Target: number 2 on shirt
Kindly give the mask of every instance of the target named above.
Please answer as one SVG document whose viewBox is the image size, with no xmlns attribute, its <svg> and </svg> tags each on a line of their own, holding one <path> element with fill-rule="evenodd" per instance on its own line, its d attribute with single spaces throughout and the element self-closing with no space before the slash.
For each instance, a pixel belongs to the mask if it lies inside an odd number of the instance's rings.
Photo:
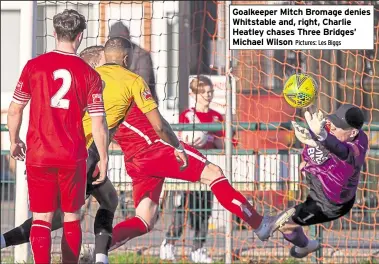
<svg viewBox="0 0 379 264">
<path fill-rule="evenodd" d="M 50 105 L 52 106 L 50 107 L 65 109 L 69 109 L 69 107 L 70 101 L 67 99 L 63 99 L 63 98 L 67 93 L 71 87 L 72 79 L 71 75 L 69 71 L 65 69 L 59 69 L 53 72 L 54 78 L 54 80 L 61 79 L 63 80 L 62 84 L 58 91 L 52 96 Z"/>
</svg>

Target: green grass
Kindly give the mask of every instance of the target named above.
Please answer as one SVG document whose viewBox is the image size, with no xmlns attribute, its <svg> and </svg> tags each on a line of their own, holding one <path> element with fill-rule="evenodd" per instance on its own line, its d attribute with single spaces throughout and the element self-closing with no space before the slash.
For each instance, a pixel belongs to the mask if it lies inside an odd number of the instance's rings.
<svg viewBox="0 0 379 264">
<path fill-rule="evenodd" d="M 148 263 L 155 264 L 175 264 L 168 261 L 163 261 L 156 257 L 139 255 L 134 253 L 127 253 L 123 254 L 117 253 L 119 254 L 110 254 L 109 260 L 111 264 L 123 263 L 144 264 Z M 263 261 L 259 262 L 255 260 L 245 261 L 233 261 L 233 263 L 238 264 L 238 263 L 243 264 L 300 264 L 304 264 L 306 263 L 293 258 L 289 258 L 282 261 Z M 372 258 L 371 261 L 367 260 L 362 260 L 356 264 L 379 264 L 379 262 Z M 193 263 L 188 260 L 182 259 L 184 260 L 178 260 L 174 263 L 183 264 L 188 264 Z M 216 264 L 221 264 L 225 263 L 222 259 L 214 262 Z"/>
<path fill-rule="evenodd" d="M 158 263 L 171 263 L 169 262 L 164 262 L 162 261 L 158 258 L 149 256 L 139 255 L 131 253 L 127 253 L 125 254 L 110 254 L 109 259 L 109 263 L 134 263 L 136 264 L 149 263 L 153 264 Z M 188 262 L 184 262 L 182 263 L 186 263 Z"/>
<path fill-rule="evenodd" d="M 134 253 L 120 253 L 116 254 L 110 254 L 109 259 L 110 264 L 130 264 L 147 264 L 145 263 L 154 264 L 174 264 L 174 262 L 163 261 L 156 257 L 145 255 L 141 255 Z M 273 261 L 269 262 L 265 261 L 259 262 L 253 260 L 247 261 L 240 261 L 242 262 L 235 261 L 232 263 L 239 264 L 237 263 L 244 264 L 301 264 L 305 264 L 304 262 L 291 258 L 281 261 Z M 12 257 L 1 257 L 1 264 L 9 264 L 14 263 Z M 379 264 L 379 263 L 375 258 L 370 260 L 363 260 L 357 263 L 359 264 Z M 184 260 L 176 260 L 175 264 L 190 264 L 192 262 L 182 259 Z M 61 263 L 59 257 L 54 257 L 52 263 L 55 264 Z M 213 263 L 221 264 L 225 262 L 220 260 Z M 85 262 L 79 262 L 82 264 L 88 264 Z"/>
<path fill-rule="evenodd" d="M 147 256 L 143 256 L 131 253 L 127 254 L 120 254 L 110 255 L 109 263 L 114 264 L 123 263 L 144 264 L 148 263 L 155 264 L 174 264 L 173 262 L 165 261 L 163 261 L 156 257 Z M 236 263 L 236 264 L 240 263 L 259 264 L 278 264 L 280 263 L 278 262 L 256 262 L 252 261 L 248 262 L 244 261 L 244 262 L 235 261 L 232 263 Z M 282 264 L 299 264 L 301 263 L 297 261 L 292 259 L 288 259 L 283 262 L 279 262 Z M 180 259 L 182 260 L 176 260 L 175 264 L 191 264 L 192 262 L 188 260 L 184 259 Z M 221 260 L 217 260 L 212 263 L 217 264 L 222 264 L 226 262 Z"/>
</svg>

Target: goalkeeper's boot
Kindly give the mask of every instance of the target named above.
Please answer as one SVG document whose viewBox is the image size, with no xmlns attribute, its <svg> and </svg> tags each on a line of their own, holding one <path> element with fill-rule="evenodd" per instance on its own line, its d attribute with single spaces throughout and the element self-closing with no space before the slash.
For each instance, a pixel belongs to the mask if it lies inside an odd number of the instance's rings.
<svg viewBox="0 0 379 264">
<path fill-rule="evenodd" d="M 275 216 L 269 216 L 265 215 L 262 220 L 262 221 L 259 227 L 254 231 L 258 238 L 262 241 L 266 241 L 271 237 L 273 233 L 284 225 L 294 214 L 296 210 L 295 208 L 291 208 L 287 210 L 282 212 Z"/>
<path fill-rule="evenodd" d="M 172 244 L 167 242 L 168 241 L 164 240 L 161 245 L 160 250 L 160 258 L 161 260 L 176 261 L 175 256 L 175 245 Z"/>
<path fill-rule="evenodd" d="M 293 246 L 290 250 L 290 255 L 295 258 L 303 258 L 312 253 L 318 250 L 321 246 L 321 245 L 318 240 L 309 240 L 309 241 L 306 247 L 301 248 L 297 246 Z"/>
</svg>

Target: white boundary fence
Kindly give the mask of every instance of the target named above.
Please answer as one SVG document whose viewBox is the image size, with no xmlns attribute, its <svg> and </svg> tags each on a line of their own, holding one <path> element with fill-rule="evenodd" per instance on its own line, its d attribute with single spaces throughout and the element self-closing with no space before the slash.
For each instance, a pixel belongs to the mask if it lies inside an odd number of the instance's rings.
<svg viewBox="0 0 379 264">
<path fill-rule="evenodd" d="M 35 56 L 35 37 L 36 15 L 37 1 L 8 1 L 10 2 L 1 1 L 1 11 L 20 11 L 20 26 L 19 31 L 20 37 L 19 56 L 20 74 L 27 61 Z M 16 171 L 16 198 L 15 213 L 18 217 L 15 217 L 15 225 L 17 226 L 23 223 L 29 216 L 27 187 L 25 177 L 25 162 L 17 162 Z M 27 262 L 30 254 L 29 244 L 16 246 L 14 250 L 14 262 Z M 25 138 L 26 134 L 29 112 L 28 106 L 24 111 L 23 122 L 20 133 L 21 138 Z"/>
</svg>

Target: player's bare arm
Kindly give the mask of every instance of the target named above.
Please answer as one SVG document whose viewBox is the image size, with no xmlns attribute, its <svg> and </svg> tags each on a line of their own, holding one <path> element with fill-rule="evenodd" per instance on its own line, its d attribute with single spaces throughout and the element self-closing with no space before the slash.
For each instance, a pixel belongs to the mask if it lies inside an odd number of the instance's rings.
<svg viewBox="0 0 379 264">
<path fill-rule="evenodd" d="M 11 102 L 8 111 L 7 123 L 9 131 L 11 146 L 10 153 L 12 158 L 16 160 L 21 160 L 22 162 L 25 158 L 25 150 L 26 148 L 24 142 L 20 139 L 19 135 L 20 129 L 22 123 L 22 119 L 23 111 L 26 105 L 24 104 L 20 104 L 13 102 Z"/>
<path fill-rule="evenodd" d="M 146 113 L 145 114 L 151 124 L 158 135 L 162 140 L 175 147 L 175 154 L 178 160 L 179 161 L 183 162 L 181 169 L 185 169 L 188 165 L 188 159 L 186 154 L 184 151 L 183 147 L 179 141 L 176 135 L 169 124 L 168 123 L 162 116 L 157 108 L 154 109 Z"/>
<path fill-rule="evenodd" d="M 92 127 L 92 132 L 94 140 L 95 143 L 99 154 L 100 160 L 99 164 L 100 174 L 99 178 L 95 181 L 93 183 L 94 185 L 102 183 L 105 179 L 107 174 L 108 162 L 108 152 L 109 132 L 108 127 L 105 116 L 93 116 L 91 117 Z"/>
<path fill-rule="evenodd" d="M 109 130 L 104 109 L 104 105 L 102 97 L 102 92 L 105 86 L 99 75 L 96 72 L 92 85 L 97 92 L 97 93 L 92 95 L 92 104 L 88 105 L 89 114 L 91 118 L 92 134 L 95 144 L 97 148 L 100 160 L 99 165 L 100 175 L 97 180 L 91 184 L 95 185 L 99 184 L 105 181 L 107 175 L 108 161 Z"/>
<path fill-rule="evenodd" d="M 157 109 L 157 104 L 152 96 L 149 88 L 141 76 L 136 76 L 130 87 L 126 84 L 125 89 L 129 95 L 124 96 L 129 98 L 130 94 L 134 100 L 134 102 L 141 111 L 146 115 L 154 129 L 161 139 L 175 148 L 175 153 L 177 160 L 183 162 L 181 169 L 187 168 L 188 160 L 183 147 L 167 122 L 162 117 Z M 109 39 L 105 45 L 105 58 L 107 63 L 111 63 L 119 65 L 127 69 L 129 60 L 131 53 L 131 44 L 128 40 L 118 37 Z M 128 107 L 127 103 L 124 107 Z"/>
</svg>

